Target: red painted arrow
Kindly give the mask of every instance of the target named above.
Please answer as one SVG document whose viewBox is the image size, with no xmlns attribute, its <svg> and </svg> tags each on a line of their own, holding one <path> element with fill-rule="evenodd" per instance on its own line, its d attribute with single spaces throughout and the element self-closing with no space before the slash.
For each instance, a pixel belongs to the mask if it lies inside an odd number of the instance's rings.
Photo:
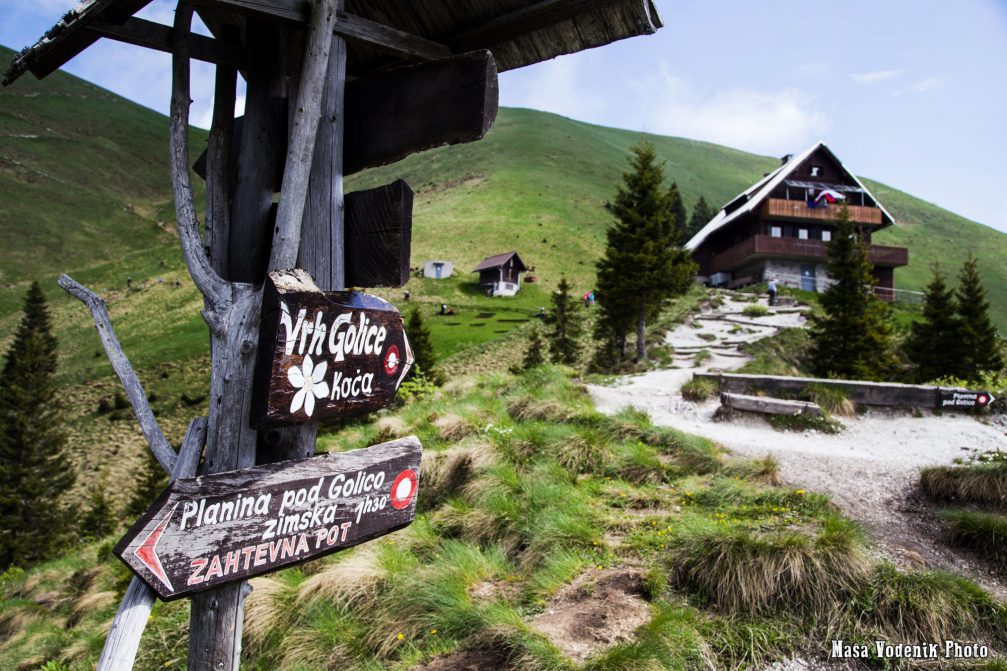
<svg viewBox="0 0 1007 671">
<path fill-rule="evenodd" d="M 156 553 L 156 547 L 168 524 L 178 504 L 176 504 L 164 518 L 150 533 L 140 546 L 134 551 L 134 555 L 143 563 L 145 567 L 163 583 L 169 591 L 174 592 L 174 589 Z"/>
</svg>

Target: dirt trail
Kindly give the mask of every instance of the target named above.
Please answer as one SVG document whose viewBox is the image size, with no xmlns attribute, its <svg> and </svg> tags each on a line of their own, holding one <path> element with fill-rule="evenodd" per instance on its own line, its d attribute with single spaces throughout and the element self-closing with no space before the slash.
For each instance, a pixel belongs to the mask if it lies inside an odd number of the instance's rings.
<svg viewBox="0 0 1007 671">
<path fill-rule="evenodd" d="M 631 405 L 649 413 L 654 422 L 707 437 L 740 454 L 756 457 L 772 454 L 780 464 L 782 478 L 792 485 L 828 493 L 844 513 L 862 522 L 872 535 L 879 553 L 904 568 L 940 568 L 972 577 L 1002 600 L 1007 599 L 1007 586 L 970 555 L 947 545 L 931 505 L 913 495 L 920 467 L 951 463 L 957 457 L 1007 446 L 1007 433 L 1002 425 L 983 423 L 967 415 L 913 416 L 910 412 L 873 410 L 853 418 L 838 418 L 846 428 L 836 436 L 813 431 L 799 432 L 777 432 L 759 417 L 713 421 L 719 399 L 697 404 L 682 399 L 680 388 L 695 372 L 728 371 L 742 366 L 747 360 L 736 344 L 765 338 L 783 327 L 803 326 L 804 315 L 789 308 L 765 317 L 753 318 L 741 314 L 748 304 L 729 297 L 721 308 L 707 308 L 690 323 L 681 325 L 667 335 L 667 342 L 676 348 L 676 368 L 627 377 L 610 386 L 590 385 L 589 390 L 599 410 L 610 414 Z M 710 352 L 709 358 L 690 368 L 698 351 Z"/>
</svg>

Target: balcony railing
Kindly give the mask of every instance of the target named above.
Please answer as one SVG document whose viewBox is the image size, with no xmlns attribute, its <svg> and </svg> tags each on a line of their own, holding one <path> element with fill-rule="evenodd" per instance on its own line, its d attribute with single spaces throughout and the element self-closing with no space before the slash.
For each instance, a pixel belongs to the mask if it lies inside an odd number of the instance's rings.
<svg viewBox="0 0 1007 671">
<path fill-rule="evenodd" d="M 799 200 L 774 199 L 770 198 L 763 204 L 763 215 L 767 217 L 824 221 L 833 221 L 841 208 L 841 204 L 833 204 L 825 208 L 809 208 L 805 201 Z M 875 225 L 881 225 L 883 220 L 881 210 L 876 207 L 853 205 L 847 205 L 851 221 L 862 224 Z"/>
<path fill-rule="evenodd" d="M 720 272 L 734 269 L 749 257 L 775 256 L 818 261 L 827 259 L 827 242 L 794 238 L 781 238 L 763 235 L 757 235 L 743 241 L 713 258 L 711 272 Z M 870 261 L 877 266 L 892 267 L 908 265 L 908 252 L 907 248 L 876 245 L 869 245 L 868 249 Z"/>
</svg>

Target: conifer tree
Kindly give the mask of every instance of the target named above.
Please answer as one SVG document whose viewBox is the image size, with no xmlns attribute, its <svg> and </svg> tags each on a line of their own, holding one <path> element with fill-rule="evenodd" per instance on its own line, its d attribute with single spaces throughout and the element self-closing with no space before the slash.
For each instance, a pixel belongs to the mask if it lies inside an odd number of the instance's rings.
<svg viewBox="0 0 1007 671">
<path fill-rule="evenodd" d="M 540 328 L 535 326 L 532 331 L 522 364 L 522 369 L 527 370 L 541 365 L 545 363 L 544 353 L 543 355 L 544 345 L 541 335 Z"/>
<path fill-rule="evenodd" d="M 90 488 L 89 495 L 89 505 L 78 522 L 81 537 L 86 538 L 99 539 L 111 533 L 115 527 L 111 502 L 108 497 L 105 483 L 93 483 Z"/>
<path fill-rule="evenodd" d="M 126 512 L 132 518 L 136 518 L 146 511 L 156 498 L 164 491 L 168 483 L 168 475 L 148 448 L 144 453 L 145 457 L 143 471 L 134 493 L 129 502 Z"/>
<path fill-rule="evenodd" d="M 554 363 L 570 365 L 575 365 L 579 357 L 579 338 L 581 331 L 581 316 L 577 313 L 580 309 L 580 303 L 571 296 L 569 283 L 563 275 L 557 289 L 551 296 L 552 309 L 548 317 L 550 348 L 550 360 Z"/>
<path fill-rule="evenodd" d="M 906 354 L 916 367 L 916 376 L 919 381 L 924 382 L 947 376 L 962 376 L 964 363 L 961 333 L 961 321 L 956 315 L 957 305 L 952 291 L 946 284 L 945 278 L 938 265 L 934 264 L 932 271 L 932 278 L 926 290 L 922 321 L 913 324 L 911 333 L 905 345 Z"/>
<path fill-rule="evenodd" d="M 696 268 L 689 255 L 680 247 L 679 224 L 674 205 L 674 189 L 663 189 L 664 174 L 662 163 L 658 163 L 654 149 L 648 142 L 631 147 L 631 170 L 623 174 L 623 182 L 610 209 L 617 221 L 607 230 L 607 245 L 603 257 L 597 264 L 597 300 L 600 308 L 596 334 L 602 342 L 599 351 L 600 357 L 621 361 L 626 355 L 626 341 L 629 330 L 635 325 L 637 335 L 636 360 L 646 359 L 646 323 L 655 317 L 670 298 L 683 293 L 688 289 Z"/>
<path fill-rule="evenodd" d="M 60 419 L 58 392 L 53 380 L 57 362 L 57 342 L 52 334 L 46 299 L 36 281 L 31 285 L 24 303 L 24 315 L 16 332 L 0 377 L 0 569 L 14 564 L 23 566 L 51 555 L 65 537 L 69 525 L 60 506 L 61 497 L 74 480 L 73 471 L 64 454 L 66 439 Z"/>
<path fill-rule="evenodd" d="M 825 315 L 812 318 L 811 338 L 812 342 L 813 368 L 819 376 L 871 380 L 884 380 L 893 372 L 896 362 L 892 348 L 892 327 L 889 321 L 888 308 L 874 293 L 875 282 L 866 244 L 861 230 L 850 221 L 848 209 L 843 205 L 836 218 L 836 232 L 828 247 L 828 271 L 833 282 L 819 297 Z"/>
<path fill-rule="evenodd" d="M 694 236 L 711 220 L 716 216 L 717 211 L 708 204 L 704 197 L 701 196 L 695 205 L 684 236 L 681 242 L 685 243 Z"/>
<path fill-rule="evenodd" d="M 669 205 L 673 219 L 673 228 L 676 232 L 678 237 L 678 241 L 682 243 L 687 242 L 688 238 L 687 232 L 688 218 L 685 206 L 677 182 L 673 182 L 668 193 Z"/>
<path fill-rule="evenodd" d="M 972 380 L 978 379 L 980 373 L 987 371 L 999 371 L 1005 366 L 1000 351 L 1000 341 L 997 330 L 989 316 L 990 305 L 987 299 L 987 293 L 977 266 L 977 261 L 970 251 L 959 273 L 959 286 L 957 290 L 958 316 L 960 320 L 960 334 L 963 362 L 962 377 Z"/>
<path fill-rule="evenodd" d="M 414 371 L 409 372 L 411 377 L 416 369 L 428 379 L 440 385 L 441 381 L 440 374 L 436 367 L 436 360 L 430 336 L 430 330 L 424 323 L 419 307 L 414 305 L 405 328 L 414 357 Z"/>
</svg>

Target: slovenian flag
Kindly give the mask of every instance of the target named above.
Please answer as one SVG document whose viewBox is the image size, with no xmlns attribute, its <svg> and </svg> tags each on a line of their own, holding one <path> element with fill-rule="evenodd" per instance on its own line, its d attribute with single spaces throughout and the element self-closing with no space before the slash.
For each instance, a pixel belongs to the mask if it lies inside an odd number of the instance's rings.
<svg viewBox="0 0 1007 671">
<path fill-rule="evenodd" d="M 830 189 L 824 189 L 815 197 L 815 203 L 819 205 L 829 203 L 829 204 L 834 203 L 845 198 L 842 194 Z"/>
</svg>

